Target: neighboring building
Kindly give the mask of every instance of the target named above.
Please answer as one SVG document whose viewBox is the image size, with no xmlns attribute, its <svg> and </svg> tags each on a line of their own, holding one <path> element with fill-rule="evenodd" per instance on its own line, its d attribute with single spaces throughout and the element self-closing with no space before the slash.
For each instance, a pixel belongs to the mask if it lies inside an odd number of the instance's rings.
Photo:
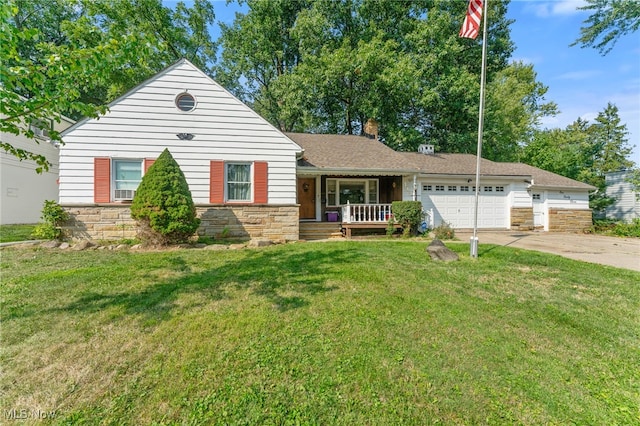
<svg viewBox="0 0 640 426">
<path fill-rule="evenodd" d="M 612 198 L 616 201 L 606 209 L 606 219 L 612 219 L 621 220 L 626 222 L 630 222 L 634 219 L 640 218 L 640 193 L 633 190 L 631 183 L 626 181 L 630 171 L 619 171 L 605 174 L 606 192 L 607 196 Z"/>
<path fill-rule="evenodd" d="M 31 224 L 39 222 L 45 199 L 58 201 L 58 159 L 59 151 L 57 145 L 52 143 L 48 135 L 48 129 L 54 126 L 56 131 L 61 131 L 72 125 L 74 121 L 63 117 L 60 123 L 51 123 L 33 128 L 36 135 L 34 139 L 30 139 L 21 134 L 17 135 L 6 133 L 0 134 L 2 142 L 8 143 L 16 148 L 26 150 L 38 155 L 43 155 L 51 164 L 49 170 L 40 174 L 36 172 L 37 164 L 31 160 L 25 160 L 21 161 L 16 157 L 1 150 L 0 155 L 0 182 L 1 192 L 0 201 L 1 205 L 0 218 L 0 224 Z"/>
<path fill-rule="evenodd" d="M 135 234 L 135 228 L 130 216 L 129 205 L 146 170 L 164 149 L 168 148 L 184 172 L 201 220 L 200 235 L 297 240 L 301 235 L 301 227 L 325 226 L 335 232 L 357 228 L 384 228 L 392 214 L 391 203 L 398 200 L 419 200 L 432 216 L 428 218 L 432 226 L 446 222 L 457 228 L 472 228 L 476 156 L 464 154 L 436 154 L 430 146 L 423 146 L 422 153 L 398 153 L 374 138 L 347 135 L 283 134 L 187 61 L 182 60 L 145 82 L 111 104 L 109 112 L 104 117 L 79 122 L 63 134 L 65 143 L 60 152 L 60 203 L 75 217 L 68 227 L 73 236 L 107 239 L 129 238 Z M 534 229 L 578 231 L 591 225 L 591 212 L 588 207 L 588 193 L 593 187 L 523 164 L 499 163 L 482 160 L 479 228 L 506 229 Z M 367 133 L 376 135 L 375 123 L 370 122 Z"/>
</svg>

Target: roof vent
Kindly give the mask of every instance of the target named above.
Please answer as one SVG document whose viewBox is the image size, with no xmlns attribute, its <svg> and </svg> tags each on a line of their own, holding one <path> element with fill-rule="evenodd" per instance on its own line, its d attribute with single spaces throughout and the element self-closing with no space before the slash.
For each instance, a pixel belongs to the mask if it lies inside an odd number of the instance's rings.
<svg viewBox="0 0 640 426">
<path fill-rule="evenodd" d="M 418 152 L 424 154 L 429 155 L 433 155 L 435 151 L 434 149 L 434 145 L 426 144 L 421 144 L 420 146 L 419 144 Z"/>
</svg>

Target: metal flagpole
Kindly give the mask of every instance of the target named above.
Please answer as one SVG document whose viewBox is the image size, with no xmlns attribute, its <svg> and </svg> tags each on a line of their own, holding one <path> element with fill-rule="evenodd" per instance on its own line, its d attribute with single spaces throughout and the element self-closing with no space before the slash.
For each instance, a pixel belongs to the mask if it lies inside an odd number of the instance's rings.
<svg viewBox="0 0 640 426">
<path fill-rule="evenodd" d="M 477 259 L 478 255 L 478 238 L 477 234 L 478 222 L 478 206 L 480 186 L 480 173 L 482 150 L 485 94 L 486 66 L 487 38 L 488 38 L 487 29 L 488 0 L 484 0 L 483 23 L 482 56 L 480 91 L 479 116 L 478 129 L 477 154 L 475 188 L 474 228 L 470 243 L 470 256 Z"/>
</svg>

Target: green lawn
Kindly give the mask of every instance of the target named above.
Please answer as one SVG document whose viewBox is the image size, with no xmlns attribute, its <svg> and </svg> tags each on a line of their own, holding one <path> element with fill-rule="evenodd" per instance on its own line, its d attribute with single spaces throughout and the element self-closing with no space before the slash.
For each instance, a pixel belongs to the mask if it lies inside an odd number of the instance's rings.
<svg viewBox="0 0 640 426">
<path fill-rule="evenodd" d="M 30 240 L 34 238 L 31 235 L 34 230 L 36 226 L 35 224 L 22 224 L 18 225 L 0 225 L 0 243 L 22 241 Z"/>
<path fill-rule="evenodd" d="M 235 251 L 180 250 L 160 252 L 70 251 L 10 248 L 1 250 L 2 278 L 1 406 L 4 418 L 13 410 L 46 415 L 56 424 L 314 424 L 325 425 L 526 424 L 628 425 L 640 423 L 640 273 L 584 263 L 536 252 L 481 245 L 479 261 L 468 258 L 469 244 L 449 244 L 461 254 L 461 261 L 447 264 L 429 261 L 424 242 L 413 240 L 384 240 L 293 244 Z"/>
</svg>

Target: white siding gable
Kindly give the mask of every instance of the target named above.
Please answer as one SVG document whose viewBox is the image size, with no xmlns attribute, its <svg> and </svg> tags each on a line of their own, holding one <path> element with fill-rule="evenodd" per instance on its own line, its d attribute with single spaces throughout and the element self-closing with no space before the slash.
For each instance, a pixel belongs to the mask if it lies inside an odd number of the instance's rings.
<svg viewBox="0 0 640 426">
<path fill-rule="evenodd" d="M 100 118 L 82 121 L 63 134 L 64 144 L 60 150 L 60 204 L 94 204 L 94 158 L 133 159 L 157 158 L 166 147 L 184 171 L 195 204 L 209 204 L 210 160 L 242 162 L 264 161 L 268 163 L 268 204 L 294 204 L 296 200 L 296 155 L 302 149 L 188 61 L 181 60 L 112 103 L 108 112 Z M 196 99 L 196 108 L 189 112 L 178 110 L 175 101 L 177 96 L 186 91 Z M 194 134 L 193 140 L 179 140 L 178 133 Z"/>
</svg>

